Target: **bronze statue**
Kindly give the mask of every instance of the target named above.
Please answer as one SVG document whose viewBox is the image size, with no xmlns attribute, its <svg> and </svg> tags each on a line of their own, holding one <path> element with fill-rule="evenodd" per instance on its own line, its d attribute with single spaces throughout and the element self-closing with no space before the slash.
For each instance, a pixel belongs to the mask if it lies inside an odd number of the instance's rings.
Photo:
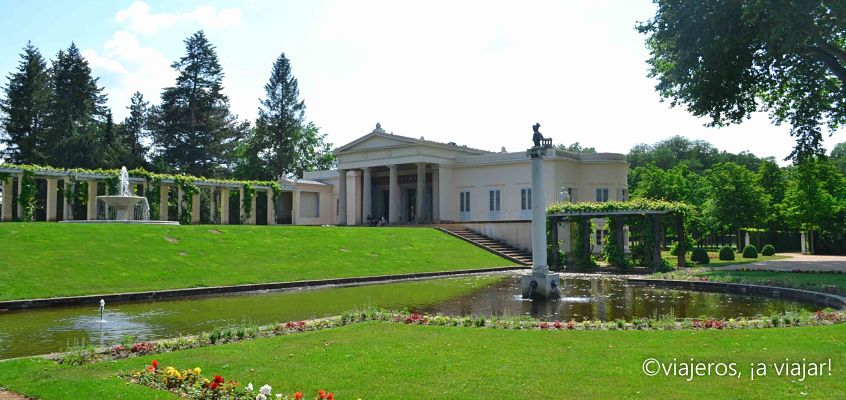
<svg viewBox="0 0 846 400">
<path fill-rule="evenodd" d="M 545 138 L 543 136 L 539 131 L 540 125 L 541 124 L 537 123 L 533 125 L 533 140 L 532 138 L 535 147 L 539 147 L 541 145 L 541 141 Z"/>
</svg>

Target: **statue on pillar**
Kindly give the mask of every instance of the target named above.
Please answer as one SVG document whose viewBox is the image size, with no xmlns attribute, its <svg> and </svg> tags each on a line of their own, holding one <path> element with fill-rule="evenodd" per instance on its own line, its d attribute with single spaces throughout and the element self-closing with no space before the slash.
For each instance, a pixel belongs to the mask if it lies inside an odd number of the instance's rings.
<svg viewBox="0 0 846 400">
<path fill-rule="evenodd" d="M 540 125 L 541 124 L 537 123 L 533 125 L 533 138 L 532 138 L 534 145 L 534 147 L 539 147 L 541 146 L 541 142 L 544 138 L 542 134 L 539 131 Z"/>
</svg>

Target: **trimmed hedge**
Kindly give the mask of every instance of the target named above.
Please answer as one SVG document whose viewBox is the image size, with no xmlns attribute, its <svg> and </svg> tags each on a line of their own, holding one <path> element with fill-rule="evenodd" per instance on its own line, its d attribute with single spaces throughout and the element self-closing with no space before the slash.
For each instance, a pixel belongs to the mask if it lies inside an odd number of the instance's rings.
<svg viewBox="0 0 846 400">
<path fill-rule="evenodd" d="M 744 249 L 742 254 L 743 258 L 758 258 L 758 253 L 757 248 L 753 245 L 747 245 Z"/>
<path fill-rule="evenodd" d="M 762 248 L 761 255 L 766 256 L 770 256 L 775 255 L 775 250 L 774 246 L 770 244 L 767 244 Z"/>
<path fill-rule="evenodd" d="M 719 259 L 722 260 L 726 261 L 735 260 L 735 254 L 733 250 L 730 246 L 725 246 L 720 249 L 719 254 Z"/>
<path fill-rule="evenodd" d="M 698 248 L 693 248 L 691 255 L 691 261 L 700 264 L 709 264 L 710 260 L 708 253 L 704 249 Z"/>
</svg>

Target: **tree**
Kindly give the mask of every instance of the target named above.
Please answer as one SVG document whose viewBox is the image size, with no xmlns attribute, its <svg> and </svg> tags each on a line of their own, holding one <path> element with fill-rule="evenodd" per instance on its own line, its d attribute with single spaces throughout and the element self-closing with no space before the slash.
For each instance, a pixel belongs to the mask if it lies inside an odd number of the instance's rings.
<svg viewBox="0 0 846 400">
<path fill-rule="evenodd" d="M 701 206 L 705 199 L 706 185 L 702 177 L 694 173 L 688 168 L 686 163 L 681 163 L 666 171 L 659 168 L 653 163 L 646 166 L 633 169 L 630 174 L 630 180 L 638 183 L 630 185 L 632 198 L 639 198 L 664 199 L 662 200 L 684 202 L 692 205 Z"/>
<path fill-rule="evenodd" d="M 239 165 L 235 174 L 243 178 L 262 179 L 276 179 L 288 176 L 302 176 L 305 171 L 319 168 L 330 167 L 335 162 L 329 144 L 325 142 L 325 137 L 313 123 L 305 124 L 305 102 L 299 99 L 298 81 L 292 74 L 289 60 L 283 52 L 273 64 L 269 80 L 265 87 L 265 98 L 261 101 L 255 126 L 246 144 L 239 149 Z"/>
<path fill-rule="evenodd" d="M 571 152 L 580 153 L 596 153 L 595 147 L 582 147 L 579 142 L 575 142 L 569 145 L 562 144 L 558 144 L 556 147 L 559 149 Z"/>
<path fill-rule="evenodd" d="M 830 154 L 830 158 L 837 168 L 842 174 L 846 175 L 846 142 L 835 145 Z"/>
<path fill-rule="evenodd" d="M 719 162 L 733 162 L 744 166 L 751 171 L 756 171 L 762 159 L 749 152 L 743 152 L 736 154 L 720 151 L 707 141 L 699 140 L 691 140 L 682 136 L 674 136 L 651 145 L 645 144 L 635 145 L 626 156 L 633 169 L 653 163 L 659 168 L 668 170 L 681 163 L 686 163 L 689 170 L 699 175 Z"/>
<path fill-rule="evenodd" d="M 118 140 L 116 144 L 118 146 L 117 153 L 120 154 L 120 164 L 130 169 L 148 166 L 147 165 L 146 155 L 149 149 L 141 141 L 150 136 L 148 115 L 149 111 L 149 103 L 144 100 L 143 96 L 140 92 L 136 92 L 132 95 L 130 106 L 128 106 L 129 113 L 117 129 L 118 135 Z"/>
<path fill-rule="evenodd" d="M 738 231 L 738 244 L 740 240 L 739 229 L 760 226 L 767 210 L 768 196 L 761 187 L 755 174 L 743 167 L 733 163 L 719 163 L 706 172 L 705 177 L 708 182 L 709 200 L 706 204 L 706 211 L 717 224 L 716 228 L 725 228 L 731 231 Z"/>
<path fill-rule="evenodd" d="M 798 164 L 790 177 L 785 194 L 784 206 L 788 220 L 796 227 L 804 231 L 840 231 L 844 229 L 842 220 L 838 217 L 846 208 L 846 178 L 837 171 L 833 163 L 825 156 L 808 157 Z"/>
<path fill-rule="evenodd" d="M 59 51 L 51 66 L 50 95 L 48 114 L 46 119 L 47 135 L 48 160 L 51 165 L 69 168 L 79 167 L 84 168 L 97 168 L 102 166 L 102 145 L 99 140 L 103 129 L 109 129 L 106 115 L 110 114 L 105 106 L 106 96 L 102 94 L 102 88 L 97 86 L 97 79 L 92 77 L 90 67 L 73 42 L 66 51 Z"/>
<path fill-rule="evenodd" d="M 20 164 L 43 164 L 47 163 L 48 158 L 45 134 L 45 120 L 49 98 L 48 73 L 46 63 L 44 59 L 37 48 L 29 42 L 24 48 L 17 70 L 8 76 L 9 82 L 3 89 L 3 97 L 0 101 L 0 130 L 0 143 L 6 144 L 5 155 L 9 162 Z"/>
<path fill-rule="evenodd" d="M 184 40 L 187 54 L 171 65 L 179 74 L 175 86 L 163 89 L 161 105 L 156 108 L 155 125 L 153 136 L 157 163 L 172 171 L 199 176 L 214 176 L 227 175 L 232 167 L 234 151 L 248 124 L 237 122 L 237 118 L 229 113 L 229 98 L 222 93 L 222 82 L 224 75 L 215 50 L 201 30 Z"/>
<path fill-rule="evenodd" d="M 662 98 L 670 99 L 673 106 L 684 105 L 694 115 L 711 117 L 711 127 L 739 123 L 756 111 L 769 111 L 774 124 L 789 123 L 797 143 L 789 158 L 797 161 L 808 155 L 822 154 L 822 129 L 826 126 L 833 131 L 846 121 L 846 7 L 832 0 L 708 0 L 654 0 L 658 7 L 654 18 L 638 24 L 637 29 L 647 35 L 646 44 L 651 53 L 649 77 L 658 78 L 657 90 Z"/>
</svg>

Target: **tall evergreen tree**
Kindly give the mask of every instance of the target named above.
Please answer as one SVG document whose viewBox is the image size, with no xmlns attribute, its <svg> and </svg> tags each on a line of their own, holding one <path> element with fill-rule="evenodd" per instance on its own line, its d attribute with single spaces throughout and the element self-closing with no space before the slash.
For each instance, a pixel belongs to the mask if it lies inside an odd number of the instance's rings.
<svg viewBox="0 0 846 400">
<path fill-rule="evenodd" d="M 106 96 L 102 93 L 103 89 L 97 85 L 97 78 L 93 78 L 88 63 L 82 56 L 78 48 L 72 43 L 66 51 L 59 51 L 52 64 L 50 86 L 51 92 L 47 120 L 47 143 L 49 150 L 49 164 L 60 167 L 72 167 L 95 168 L 102 166 L 100 136 L 108 123 L 107 119 Z"/>
<path fill-rule="evenodd" d="M 9 81 L 3 89 L 3 97 L 0 101 L 0 142 L 6 145 L 5 156 L 7 161 L 20 164 L 43 164 L 47 162 L 49 156 L 46 152 L 45 121 L 49 99 L 48 73 L 46 63 L 44 59 L 37 48 L 29 42 L 24 48 L 18 68 L 8 76 Z"/>
<path fill-rule="evenodd" d="M 171 65 L 179 74 L 175 86 L 163 89 L 161 105 L 157 108 L 156 125 L 153 134 L 157 163 L 175 171 L 200 176 L 216 176 L 228 174 L 235 149 L 244 131 L 244 124 L 238 124 L 235 117 L 230 114 L 228 97 L 222 93 L 222 82 L 224 75 L 214 48 L 201 30 L 184 41 L 187 54 Z"/>
<path fill-rule="evenodd" d="M 255 127 L 247 143 L 240 155 L 241 159 L 238 174 L 246 178 L 263 179 L 275 179 L 290 175 L 302 176 L 303 172 L 325 165 L 331 165 L 333 158 L 329 149 L 329 144 L 325 143 L 325 135 L 321 135 L 318 128 L 312 123 L 305 124 L 305 102 L 299 99 L 298 81 L 292 74 L 289 60 L 283 52 L 273 64 L 269 80 L 265 87 L 266 98 L 261 100 Z"/>
<path fill-rule="evenodd" d="M 142 141 L 149 136 L 149 121 L 148 117 L 149 109 L 149 104 L 140 92 L 135 92 L 132 97 L 130 106 L 128 106 L 129 114 L 120 125 L 117 130 L 118 138 L 116 145 L 118 154 L 120 154 L 120 164 L 130 169 L 147 166 L 147 162 L 146 157 L 148 149 Z"/>
</svg>

